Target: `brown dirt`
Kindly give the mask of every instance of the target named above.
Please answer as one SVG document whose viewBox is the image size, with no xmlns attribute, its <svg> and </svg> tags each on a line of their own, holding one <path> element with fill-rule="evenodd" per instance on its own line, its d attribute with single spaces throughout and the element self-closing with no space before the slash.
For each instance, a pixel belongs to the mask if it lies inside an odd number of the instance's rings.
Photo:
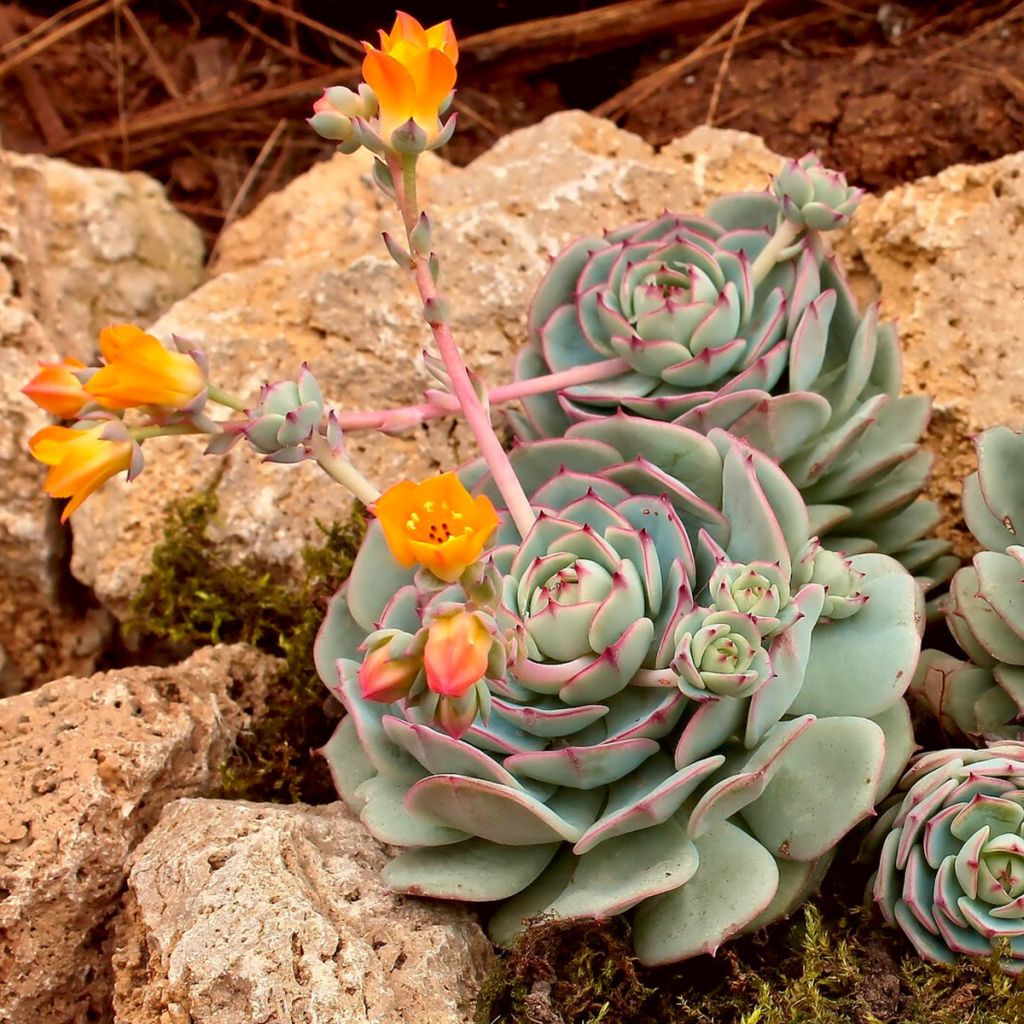
<svg viewBox="0 0 1024 1024">
<path fill-rule="evenodd" d="M 424 0 L 406 5 L 425 21 L 451 15 L 467 47 L 460 69 L 461 125 L 447 156 L 464 164 L 505 133 L 566 106 L 612 111 L 621 123 L 658 145 L 705 121 L 762 134 L 773 149 L 795 156 L 814 146 L 857 182 L 879 190 L 955 163 L 984 161 L 1024 147 L 1024 9 L 1011 2 L 882 4 L 868 0 L 820 0 L 816 3 L 664 0 L 642 26 L 636 18 L 596 31 L 598 12 L 624 6 L 583 0 L 521 0 L 485 5 L 457 0 Z M 0 132 L 10 148 L 46 152 L 88 164 L 145 170 L 167 184 L 175 203 L 202 224 L 212 242 L 224 225 L 329 152 L 302 122 L 323 84 L 345 80 L 344 66 L 358 63 L 357 40 L 371 37 L 381 5 L 334 5 L 322 0 L 245 0 L 241 4 L 139 1 L 115 11 L 111 0 L 84 0 L 69 6 L 25 1 L 0 6 Z M 686 57 L 685 66 L 641 101 L 622 100 L 622 90 Z M 550 37 L 551 21 L 523 26 L 525 19 L 577 15 L 570 32 Z M 493 29 L 526 32 L 527 43 L 493 42 Z M 34 59 L 11 65 L 30 43 L 40 47 Z M 73 21 L 96 13 L 95 20 L 76 28 Z"/>
</svg>

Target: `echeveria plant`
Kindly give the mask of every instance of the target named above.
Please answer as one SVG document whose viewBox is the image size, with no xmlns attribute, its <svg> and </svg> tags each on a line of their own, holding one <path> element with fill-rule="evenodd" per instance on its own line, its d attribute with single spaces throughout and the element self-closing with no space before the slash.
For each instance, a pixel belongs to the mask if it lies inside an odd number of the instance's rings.
<svg viewBox="0 0 1024 1024">
<path fill-rule="evenodd" d="M 95 367 L 68 359 L 43 367 L 24 393 L 68 424 L 44 427 L 29 442 L 67 516 L 112 475 L 141 472 L 143 444 L 162 434 L 206 434 L 212 455 L 241 443 L 270 463 L 314 464 L 353 493 L 374 516 L 347 583 L 331 604 L 316 646 L 317 669 L 348 712 L 325 750 L 342 795 L 373 835 L 399 850 L 384 875 L 395 891 L 492 904 L 491 935 L 504 943 L 536 915 L 596 919 L 630 911 L 637 953 L 648 965 L 683 960 L 786 914 L 813 892 L 841 839 L 893 786 L 915 746 L 904 692 L 919 663 L 923 589 L 951 572 L 933 505 L 918 498 L 931 460 L 919 446 L 928 400 L 901 396 L 897 338 L 872 305 L 862 316 L 819 235 L 848 221 L 860 195 L 813 157 L 788 162 L 765 193 L 720 199 L 703 217 L 665 216 L 570 245 L 538 287 L 517 381 L 487 390 L 466 366 L 452 332 L 429 218 L 417 203 L 417 158 L 448 139 L 459 46 L 447 21 L 427 29 L 404 13 L 367 53 L 358 89 L 330 88 L 316 104 L 310 124 L 347 154 L 363 146 L 375 154 L 373 182 L 398 209 L 405 238 L 385 235 L 387 253 L 413 280 L 434 347 L 424 358 L 439 383 L 418 406 L 353 412 L 331 407 L 309 367 L 245 400 L 213 384 L 204 353 L 184 338 L 169 345 L 129 324 L 102 332 Z M 876 893 L 885 910 L 927 957 L 986 951 L 993 936 L 1010 937 L 1010 968 L 1024 960 L 1024 853 L 1021 745 L 1003 743 L 988 750 L 929 753 L 904 778 L 907 794 L 878 826 L 886 838 Z M 914 688 L 969 737 L 1016 735 L 1024 698 L 1024 549 L 1017 547 L 1024 439 L 1003 429 L 981 437 L 979 474 L 965 486 L 966 519 L 986 550 L 953 579 L 947 618 L 970 663 L 930 655 Z M 398 430 L 453 413 L 465 416 L 481 459 L 424 481 L 399 481 L 381 492 L 349 459 L 344 434 L 357 429 Z M 519 399 L 521 443 L 507 453 L 492 428 L 490 406 Z"/>
<path fill-rule="evenodd" d="M 1024 547 L 1017 543 L 1024 525 L 1024 436 L 1003 426 L 984 431 L 975 441 L 979 469 L 963 482 L 963 510 L 966 523 L 983 550 L 955 574 L 944 607 L 948 628 L 967 657 L 964 661 L 937 651 L 926 651 L 913 684 L 914 694 L 937 714 L 946 733 L 977 742 L 1001 738 L 1021 739 L 1024 716 Z"/>
<path fill-rule="evenodd" d="M 989 958 L 1000 945 L 1007 951 L 1001 964 L 1008 973 L 1024 972 L 1024 744 L 1004 740 L 985 749 L 944 750 L 920 755 L 900 782 L 901 795 L 876 824 L 871 838 L 875 844 L 883 840 L 879 867 L 872 886 L 873 895 L 888 922 L 901 928 L 921 955 L 936 962 L 953 963 L 957 954 Z"/>
<path fill-rule="evenodd" d="M 595 378 L 523 399 L 524 414 L 512 416 L 518 435 L 527 438 L 560 436 L 570 424 L 621 413 L 676 423 L 699 430 L 726 428 L 778 461 L 801 491 L 809 507 L 813 530 L 827 546 L 849 553 L 888 552 L 930 584 L 948 578 L 956 564 L 945 543 L 931 535 L 941 516 L 934 503 L 919 498 L 933 459 L 919 444 L 931 407 L 926 395 L 901 396 L 901 360 L 894 325 L 880 322 L 877 303 L 862 314 L 835 259 L 828 254 L 819 233 L 847 224 L 862 194 L 812 156 L 787 163 L 766 192 L 733 195 L 712 203 L 704 216 L 672 214 L 573 242 L 554 262 L 534 295 L 529 316 L 529 341 L 517 360 L 516 375 L 521 381 L 587 366 Z"/>
<path fill-rule="evenodd" d="M 334 599 L 316 646 L 318 670 L 349 712 L 326 750 L 341 792 L 377 839 L 404 849 L 386 869 L 385 881 L 398 892 L 503 904 L 491 920 L 491 933 L 504 942 L 532 916 L 605 917 L 633 909 L 635 948 L 645 964 L 666 963 L 716 949 L 726 938 L 786 914 L 815 888 L 836 844 L 894 783 L 914 745 L 903 691 L 917 661 L 922 601 L 913 579 L 890 557 L 868 553 L 844 561 L 812 540 L 805 506 L 793 485 L 769 459 L 720 430 L 707 437 L 675 425 L 612 417 L 571 427 L 565 439 L 521 445 L 510 460 L 538 518 L 523 538 L 505 511 L 486 560 L 468 565 L 457 579 L 401 565 L 388 533 L 434 534 L 441 557 L 461 536 L 448 537 L 460 501 L 469 537 L 475 524 L 468 495 L 409 499 L 395 514 L 372 525 L 345 589 Z M 503 501 L 481 462 L 460 476 L 481 500 Z M 439 631 L 448 659 L 430 650 Z"/>
</svg>

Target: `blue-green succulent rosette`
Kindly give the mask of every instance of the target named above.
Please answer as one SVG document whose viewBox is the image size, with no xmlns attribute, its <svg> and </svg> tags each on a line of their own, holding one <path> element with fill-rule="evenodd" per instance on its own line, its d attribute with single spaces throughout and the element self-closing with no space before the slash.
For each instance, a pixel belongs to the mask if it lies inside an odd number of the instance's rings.
<svg viewBox="0 0 1024 1024">
<path fill-rule="evenodd" d="M 947 626 L 966 658 L 959 659 L 937 650 L 925 651 L 912 685 L 915 698 L 934 712 L 947 734 L 977 743 L 1002 739 L 1024 739 L 1024 547 L 1020 543 L 1024 529 L 1024 435 L 1005 427 L 984 430 L 975 440 L 979 469 L 963 482 L 963 507 L 965 522 L 983 550 L 955 574 L 943 606 Z"/>
<path fill-rule="evenodd" d="M 951 749 L 925 753 L 917 757 L 901 781 L 899 791 L 868 837 L 866 849 L 876 848 L 879 867 L 869 887 L 887 922 L 903 931 L 924 959 L 951 964 L 960 956 L 989 959 L 998 948 L 1006 950 L 999 963 L 1006 974 L 1024 973 L 1024 743 L 1002 740 L 982 749 Z"/>
<path fill-rule="evenodd" d="M 923 617 L 921 590 L 898 561 L 874 552 L 843 558 L 816 543 L 801 494 L 772 460 L 722 430 L 701 433 L 673 424 L 616 416 L 574 425 L 563 439 L 520 444 L 510 458 L 538 516 L 527 536 L 520 539 L 482 462 L 461 471 L 463 484 L 496 503 L 502 521 L 483 560 L 451 584 L 395 561 L 379 523 L 372 524 L 346 585 L 333 600 L 316 645 L 317 670 L 348 711 L 325 751 L 341 794 L 376 839 L 402 849 L 385 870 L 385 882 L 396 892 L 498 905 L 488 925 L 496 942 L 507 943 L 532 917 L 599 918 L 630 912 L 637 955 L 646 964 L 668 963 L 715 950 L 727 939 L 788 914 L 815 889 L 838 842 L 893 786 L 915 746 L 904 694 L 918 657 Z M 469 610 L 493 644 L 468 703 L 441 713 L 415 662 L 434 623 Z M 391 645 L 406 674 L 407 694 L 391 703 L 365 699 L 358 680 L 366 657 Z"/>
<path fill-rule="evenodd" d="M 676 423 L 705 433 L 724 427 L 777 461 L 804 496 L 811 518 L 811 531 L 829 547 L 849 554 L 879 551 L 893 555 L 929 585 L 948 579 L 958 564 L 934 532 L 942 516 L 934 503 L 920 498 L 934 458 L 919 444 L 930 415 L 930 400 L 924 395 L 901 395 L 901 359 L 895 326 L 880 321 L 877 303 L 862 313 L 843 273 L 820 239 L 821 232 L 847 224 L 861 194 L 811 156 L 787 163 L 767 192 L 732 195 L 712 202 L 704 216 L 665 214 L 658 218 L 573 242 L 557 257 L 536 290 L 528 317 L 528 342 L 517 358 L 516 376 L 520 381 L 620 357 L 629 368 L 618 376 L 523 399 L 523 412 L 510 417 L 519 438 L 561 437 L 570 424 L 622 414 Z M 794 240 L 771 255 L 768 251 L 780 237 Z"/>
</svg>

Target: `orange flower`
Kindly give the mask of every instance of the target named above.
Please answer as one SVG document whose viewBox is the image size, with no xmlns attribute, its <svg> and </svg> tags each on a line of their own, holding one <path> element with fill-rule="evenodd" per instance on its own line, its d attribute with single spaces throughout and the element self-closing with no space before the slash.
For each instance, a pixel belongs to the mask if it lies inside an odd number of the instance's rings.
<svg viewBox="0 0 1024 1024">
<path fill-rule="evenodd" d="M 482 679 L 486 671 L 493 639 L 475 614 L 463 611 L 436 620 L 430 625 L 423 660 L 428 688 L 443 697 L 460 698 Z"/>
<path fill-rule="evenodd" d="M 381 524 L 389 547 L 396 560 L 406 568 L 420 562 L 444 582 L 454 582 L 470 564 L 478 559 L 487 541 L 498 525 L 498 517 L 492 504 L 486 496 L 472 497 L 455 474 L 448 472 L 420 484 L 404 481 L 387 490 L 375 503 L 374 512 Z"/>
<path fill-rule="evenodd" d="M 121 471 L 131 471 L 134 445 L 130 440 L 111 441 L 101 436 L 107 428 L 108 424 L 101 424 L 89 429 L 75 429 L 59 426 L 49 426 L 36 433 L 30 440 L 29 447 L 34 457 L 50 467 L 43 486 L 49 495 L 56 498 L 70 498 L 61 515 L 62 523 L 81 505 L 83 501 L 107 480 Z"/>
<path fill-rule="evenodd" d="M 363 76 L 377 96 L 382 136 L 386 140 L 390 139 L 392 132 L 411 118 L 433 140 L 440 132 L 439 110 L 455 84 L 458 47 L 450 21 L 442 22 L 426 30 L 414 17 L 399 11 L 390 34 L 380 31 L 380 50 L 364 42 L 367 53 L 363 63 Z"/>
<path fill-rule="evenodd" d="M 358 680 L 361 694 L 364 699 L 387 703 L 391 703 L 403 698 L 407 695 L 421 668 L 419 660 L 411 657 L 389 658 L 386 645 L 369 652 L 358 670 Z"/>
<path fill-rule="evenodd" d="M 130 324 L 117 324 L 102 330 L 98 344 L 107 364 L 87 381 L 84 389 L 106 409 L 121 410 L 143 405 L 156 405 L 179 410 L 188 407 L 207 387 L 206 374 L 191 356 L 167 350 L 155 337 Z"/>
<path fill-rule="evenodd" d="M 42 363 L 40 371 L 21 391 L 37 405 L 53 415 L 66 419 L 74 418 L 91 399 L 90 395 L 84 391 L 82 384 L 72 371 L 84 368 L 84 364 L 71 357 L 65 357 L 60 363 Z"/>
</svg>

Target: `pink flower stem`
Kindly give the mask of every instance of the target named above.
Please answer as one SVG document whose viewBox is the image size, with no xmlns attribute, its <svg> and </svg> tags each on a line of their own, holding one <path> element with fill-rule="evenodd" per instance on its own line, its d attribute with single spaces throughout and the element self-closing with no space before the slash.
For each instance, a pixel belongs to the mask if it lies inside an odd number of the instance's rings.
<svg viewBox="0 0 1024 1024">
<path fill-rule="evenodd" d="M 597 381 L 620 375 L 630 369 L 628 362 L 620 356 L 550 374 L 497 386 L 488 391 L 488 405 L 497 405 L 517 400 L 521 398 Z M 338 418 L 342 429 L 349 432 L 365 429 L 406 429 L 427 421 L 444 417 L 460 411 L 456 399 L 440 395 L 434 399 L 423 403 L 386 410 L 370 410 L 339 413 Z"/>
<path fill-rule="evenodd" d="M 416 252 L 411 238 L 419 217 L 416 193 L 416 157 L 389 156 L 388 160 L 414 264 L 413 273 L 439 353 L 451 382 L 454 395 L 475 438 L 496 485 L 521 536 L 525 537 L 536 521 L 536 517 L 523 488 L 491 425 L 490 418 L 475 390 L 446 318 L 442 301 L 437 291 L 428 260 Z"/>
</svg>

